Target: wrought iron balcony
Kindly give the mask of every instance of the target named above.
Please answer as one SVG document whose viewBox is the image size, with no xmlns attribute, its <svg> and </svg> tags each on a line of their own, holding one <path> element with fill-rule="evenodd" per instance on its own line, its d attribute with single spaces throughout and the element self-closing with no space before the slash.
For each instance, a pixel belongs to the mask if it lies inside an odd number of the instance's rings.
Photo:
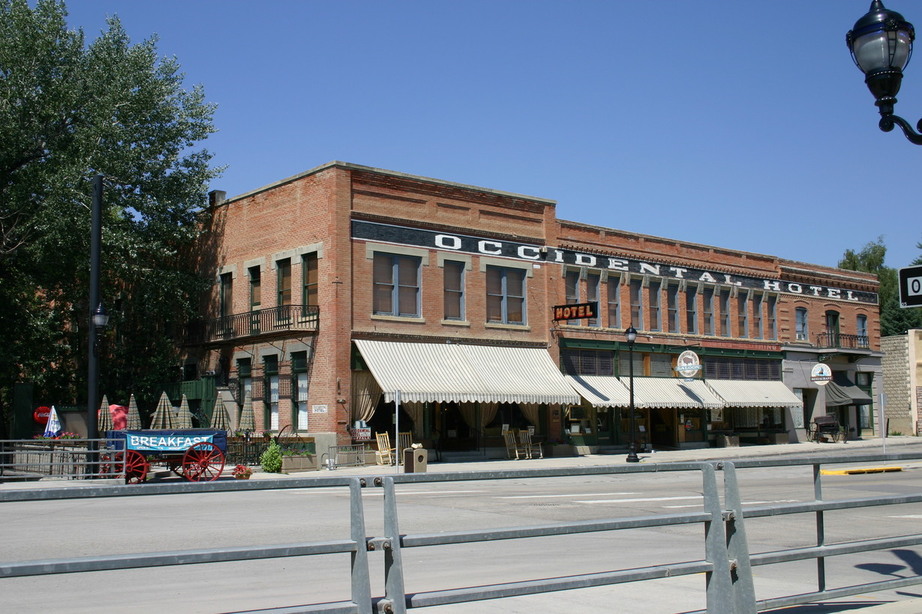
<svg viewBox="0 0 922 614">
<path fill-rule="evenodd" d="M 869 349 L 869 339 L 867 335 L 862 335 L 844 334 L 833 331 L 827 331 L 816 336 L 816 346 L 820 348 L 860 349 Z"/>
<path fill-rule="evenodd" d="M 235 314 L 203 321 L 191 327 L 187 339 L 189 344 L 211 344 L 238 340 L 251 337 L 278 336 L 297 331 L 315 332 L 319 330 L 319 306 L 288 305 L 281 306 Z"/>
</svg>

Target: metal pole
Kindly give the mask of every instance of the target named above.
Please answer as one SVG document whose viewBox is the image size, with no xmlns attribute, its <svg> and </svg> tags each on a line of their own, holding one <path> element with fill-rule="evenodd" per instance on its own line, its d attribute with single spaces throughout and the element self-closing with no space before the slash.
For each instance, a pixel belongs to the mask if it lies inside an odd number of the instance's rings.
<svg viewBox="0 0 922 614">
<path fill-rule="evenodd" d="M 634 395 L 634 378 L 633 355 L 633 340 L 628 339 L 629 353 L 629 401 L 630 423 L 630 447 L 626 462 L 640 462 L 636 450 L 636 435 L 635 418 Z"/>
<path fill-rule="evenodd" d="M 94 191 L 93 195 L 91 213 L 90 262 L 90 279 L 88 313 L 88 373 L 87 424 L 87 437 L 94 440 L 97 436 L 98 380 L 97 331 L 93 318 L 93 314 L 100 302 L 100 265 L 101 219 L 103 183 L 103 175 L 96 175 L 93 180 Z"/>
<path fill-rule="evenodd" d="M 401 395 L 400 390 L 396 390 L 394 400 L 395 398 L 395 441 L 393 445 L 395 452 L 395 469 L 398 474 L 400 471 L 400 454 L 403 452 L 400 450 L 399 423 L 399 415 L 401 400 Z"/>
</svg>

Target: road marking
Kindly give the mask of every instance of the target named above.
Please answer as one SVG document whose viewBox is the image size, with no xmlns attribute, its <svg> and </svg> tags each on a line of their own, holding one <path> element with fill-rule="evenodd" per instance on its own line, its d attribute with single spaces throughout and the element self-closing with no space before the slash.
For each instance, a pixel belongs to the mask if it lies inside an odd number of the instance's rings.
<svg viewBox="0 0 922 614">
<path fill-rule="evenodd" d="M 579 497 L 592 496 L 614 496 L 635 495 L 635 492 L 605 492 L 601 493 L 583 493 L 561 494 L 531 495 L 510 495 L 496 497 L 502 499 L 518 499 L 549 498 Z"/>
<path fill-rule="evenodd" d="M 700 500 L 703 498 L 700 494 L 696 496 L 666 497 L 636 498 L 622 499 L 579 500 L 575 503 L 594 504 L 617 503 L 654 502 L 680 500 Z"/>
<path fill-rule="evenodd" d="M 858 468 L 838 470 L 821 470 L 821 475 L 849 475 L 875 473 L 896 472 L 902 471 L 902 467 L 898 466 L 887 466 L 883 467 L 878 467 Z"/>
<path fill-rule="evenodd" d="M 922 519 L 922 515 L 916 514 L 918 515 L 900 515 L 888 516 L 889 518 L 900 519 Z"/>
<path fill-rule="evenodd" d="M 485 492 L 481 490 L 425 490 L 418 490 L 420 491 L 397 489 L 397 496 L 416 495 L 449 494 L 477 494 Z M 369 491 L 362 494 L 377 496 L 383 496 L 384 492 L 381 490 Z"/>
</svg>

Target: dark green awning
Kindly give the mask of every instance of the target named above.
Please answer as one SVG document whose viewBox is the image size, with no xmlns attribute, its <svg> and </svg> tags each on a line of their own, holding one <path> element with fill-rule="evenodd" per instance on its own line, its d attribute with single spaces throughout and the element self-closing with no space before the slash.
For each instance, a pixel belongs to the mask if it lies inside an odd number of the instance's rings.
<svg viewBox="0 0 922 614">
<path fill-rule="evenodd" d="M 830 380 L 825 386 L 826 394 L 826 406 L 866 405 L 872 403 L 872 399 L 863 391 L 858 387 L 854 385 L 848 386 L 844 386 Z"/>
</svg>

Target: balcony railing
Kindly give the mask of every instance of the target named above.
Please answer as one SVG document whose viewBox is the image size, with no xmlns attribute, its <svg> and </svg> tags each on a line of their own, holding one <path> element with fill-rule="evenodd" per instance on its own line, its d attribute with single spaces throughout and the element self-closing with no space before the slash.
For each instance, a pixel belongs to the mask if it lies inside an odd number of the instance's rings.
<svg viewBox="0 0 922 614">
<path fill-rule="evenodd" d="M 315 332 L 319 330 L 319 306 L 283 305 L 275 307 L 225 316 L 204 321 L 191 328 L 188 338 L 190 344 L 205 343 L 216 343 L 250 337 L 275 335 L 295 331 L 311 331 Z"/>
<path fill-rule="evenodd" d="M 816 346 L 820 348 L 862 349 L 869 349 L 869 339 L 867 335 L 860 335 L 844 334 L 831 331 L 827 331 L 816 336 Z"/>
</svg>

